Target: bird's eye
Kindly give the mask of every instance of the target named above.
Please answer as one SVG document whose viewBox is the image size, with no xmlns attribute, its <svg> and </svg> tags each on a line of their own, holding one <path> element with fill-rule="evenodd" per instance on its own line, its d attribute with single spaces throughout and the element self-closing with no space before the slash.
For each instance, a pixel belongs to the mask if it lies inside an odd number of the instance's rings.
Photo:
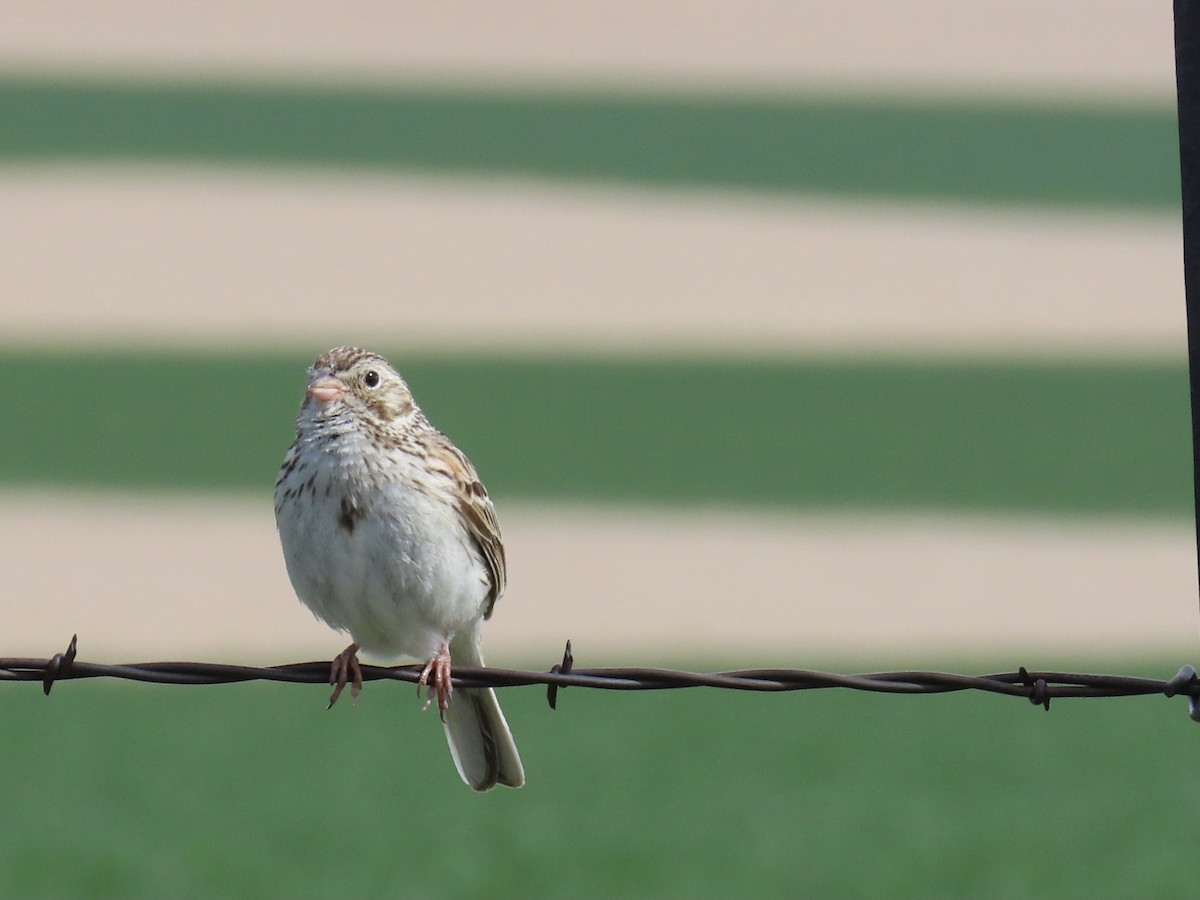
<svg viewBox="0 0 1200 900">
<path fill-rule="evenodd" d="M 380 376 L 376 370 L 368 370 L 364 376 L 364 384 L 369 388 L 375 388 L 380 382 Z"/>
</svg>

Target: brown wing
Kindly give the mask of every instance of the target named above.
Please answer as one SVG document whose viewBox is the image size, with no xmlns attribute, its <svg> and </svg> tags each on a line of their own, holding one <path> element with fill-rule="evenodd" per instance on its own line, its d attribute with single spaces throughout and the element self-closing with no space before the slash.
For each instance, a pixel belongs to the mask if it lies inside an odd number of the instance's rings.
<svg viewBox="0 0 1200 900">
<path fill-rule="evenodd" d="M 463 453 L 441 435 L 432 462 L 453 480 L 460 514 L 469 532 L 479 549 L 489 573 L 491 586 L 484 618 L 490 617 L 496 601 L 504 591 L 506 583 L 506 563 L 501 534 L 492 501 L 472 465 Z"/>
</svg>

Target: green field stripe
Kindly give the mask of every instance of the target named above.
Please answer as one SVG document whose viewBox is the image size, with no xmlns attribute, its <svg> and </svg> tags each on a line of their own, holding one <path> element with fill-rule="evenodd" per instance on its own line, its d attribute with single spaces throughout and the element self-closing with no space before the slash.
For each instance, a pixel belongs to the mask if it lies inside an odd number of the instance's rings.
<svg viewBox="0 0 1200 900">
<path fill-rule="evenodd" d="M 324 710 L 327 686 L 250 684 L 203 688 L 60 681 L 48 700 L 37 685 L 6 682 L 0 688 L 6 736 L 0 812 L 0 895 L 9 898 L 268 898 L 381 896 L 482 898 L 755 897 L 1184 898 L 1196 891 L 1191 842 L 1163 836 L 1191 834 L 1196 817 L 1195 729 L 1182 698 L 1056 701 L 1048 716 L 1020 699 L 975 696 L 899 697 L 826 690 L 783 695 L 722 691 L 609 692 L 571 688 L 550 712 L 541 689 L 519 688 L 499 692 L 529 774 L 526 788 L 476 797 L 458 781 L 435 715 L 422 715 L 410 684 L 368 683 L 357 709 Z M 1176 671 L 1179 659 L 1165 659 L 1138 670 L 1160 679 Z M 742 660 L 739 665 L 791 665 L 808 660 Z M 241 592 L 215 574 L 213 590 Z M 436 831 L 419 811 L 436 810 Z M 80 659 L 94 662 L 82 634 Z"/>
<path fill-rule="evenodd" d="M 428 415 L 471 455 L 496 496 L 535 499 L 816 508 L 946 509 L 1185 515 L 1191 510 L 1190 441 L 1187 376 L 1183 364 L 983 364 L 490 359 L 426 358 L 395 354 Z M 10 352 L 0 355 L 0 376 L 8 391 L 6 425 L 0 432 L 0 484 L 251 490 L 269 495 L 302 393 L 307 355 L 193 356 Z"/>
<path fill-rule="evenodd" d="M 8 77 L 0 80 L 0 160 L 159 160 L 207 163 L 351 167 L 868 197 L 1174 210 L 1179 206 L 1177 136 L 1174 111 L 1166 107 L 1087 107 L 1002 103 L 711 94 L 630 95 L 542 90 L 511 92 L 408 86 L 365 88 L 35 79 Z"/>
</svg>

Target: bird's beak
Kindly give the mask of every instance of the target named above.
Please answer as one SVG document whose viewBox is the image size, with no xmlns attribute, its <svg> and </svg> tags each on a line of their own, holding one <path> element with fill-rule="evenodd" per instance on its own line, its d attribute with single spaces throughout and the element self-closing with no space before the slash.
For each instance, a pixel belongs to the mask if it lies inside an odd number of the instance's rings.
<svg viewBox="0 0 1200 900">
<path fill-rule="evenodd" d="M 345 385 L 338 379 L 330 374 L 321 374 L 311 380 L 307 388 L 307 394 L 323 406 L 343 398 L 345 391 Z"/>
</svg>

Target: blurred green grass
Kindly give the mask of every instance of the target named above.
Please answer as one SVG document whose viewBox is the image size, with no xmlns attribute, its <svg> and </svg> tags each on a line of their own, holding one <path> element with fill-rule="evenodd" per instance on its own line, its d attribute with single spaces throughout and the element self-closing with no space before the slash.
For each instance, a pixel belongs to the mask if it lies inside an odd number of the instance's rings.
<svg viewBox="0 0 1200 900">
<path fill-rule="evenodd" d="M 430 896 L 623 897 L 780 896 L 938 897 L 1189 896 L 1194 885 L 1190 844 L 1200 780 L 1194 761 L 1195 728 L 1182 702 L 1151 698 L 1056 702 L 1049 715 L 1020 700 L 988 696 L 890 697 L 829 691 L 777 696 L 705 691 L 617 694 L 572 689 L 551 713 L 538 689 L 507 690 L 502 697 L 528 765 L 526 789 L 474 795 L 456 779 L 435 716 L 421 713 L 408 686 L 369 684 L 358 708 L 323 709 L 326 687 L 266 685 L 195 688 L 74 682 L 59 684 L 47 700 L 36 685 L 8 685 L 0 694 L 5 766 L 0 771 L 0 896 L 29 898 Z M 1111 663 L 1098 669 L 1164 676 L 1177 662 L 1131 667 Z"/>
<path fill-rule="evenodd" d="M 470 454 L 495 496 L 541 500 L 817 508 L 911 509 L 1187 516 L 1192 512 L 1187 372 L 1183 362 L 953 362 L 830 360 L 808 361 L 478 358 L 392 354 L 430 418 Z M 281 458 L 290 441 L 311 355 L 10 350 L 0 353 L 0 380 L 12 387 L 5 405 L 11 426 L 0 430 L 0 485 L 270 491 Z"/>
<path fill-rule="evenodd" d="M 10 161 L 173 161 L 215 165 L 258 164 L 401 170 L 631 184 L 977 203 L 1099 207 L 1177 212 L 1179 167 L 1174 106 L 1069 104 L 739 93 L 664 93 L 537 89 L 488 89 L 411 84 L 380 86 L 274 84 L 212 80 L 201 82 L 8 76 L 0 77 L 0 159 Z"/>
</svg>

